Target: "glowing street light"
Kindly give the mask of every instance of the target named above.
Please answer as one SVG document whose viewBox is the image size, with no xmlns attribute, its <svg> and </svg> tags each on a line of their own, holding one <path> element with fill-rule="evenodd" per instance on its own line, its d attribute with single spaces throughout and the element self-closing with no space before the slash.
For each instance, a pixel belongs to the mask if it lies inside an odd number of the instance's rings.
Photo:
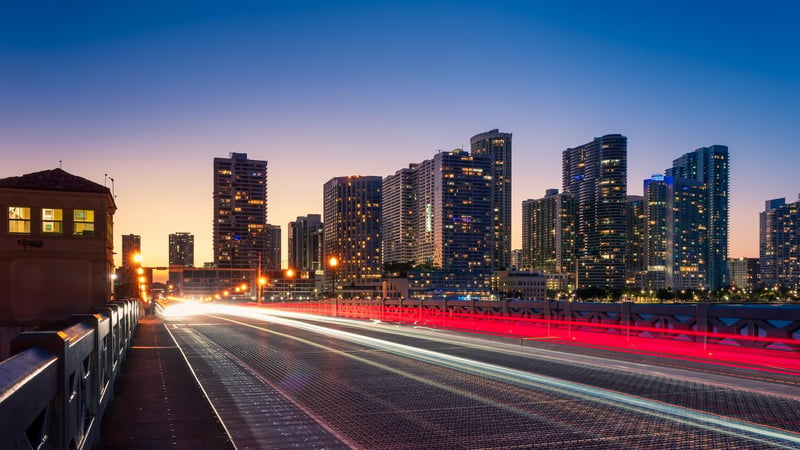
<svg viewBox="0 0 800 450">
<path fill-rule="evenodd" d="M 331 291 L 335 296 L 336 286 L 336 282 L 337 268 L 339 264 L 339 259 L 335 256 L 330 256 L 328 260 L 328 265 L 331 271 L 332 276 L 331 279 Z"/>
</svg>

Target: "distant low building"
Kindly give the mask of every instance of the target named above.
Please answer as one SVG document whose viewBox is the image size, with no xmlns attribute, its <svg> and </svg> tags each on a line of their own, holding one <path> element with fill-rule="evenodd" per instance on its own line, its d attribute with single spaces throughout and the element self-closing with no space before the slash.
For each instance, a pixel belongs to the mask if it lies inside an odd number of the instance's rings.
<svg viewBox="0 0 800 450">
<path fill-rule="evenodd" d="M 59 169 L 53 169 L 0 180 L 0 207 L 6 214 L 0 229 L 0 358 L 7 356 L 9 339 L 22 330 L 37 328 L 67 319 L 72 314 L 89 312 L 92 306 L 101 305 L 109 301 L 112 293 L 113 253 L 113 216 L 117 208 L 109 188 Z"/>
<path fill-rule="evenodd" d="M 538 272 L 508 271 L 497 271 L 493 274 L 497 284 L 496 291 L 500 294 L 500 298 L 511 298 L 525 300 L 546 300 L 547 284 L 546 276 Z"/>
</svg>

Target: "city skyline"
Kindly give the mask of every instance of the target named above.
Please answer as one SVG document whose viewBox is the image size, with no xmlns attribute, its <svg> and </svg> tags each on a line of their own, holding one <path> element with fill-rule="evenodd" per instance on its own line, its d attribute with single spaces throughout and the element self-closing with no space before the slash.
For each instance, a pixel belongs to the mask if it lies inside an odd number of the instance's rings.
<svg viewBox="0 0 800 450">
<path fill-rule="evenodd" d="M 538 197 L 549 188 L 560 188 L 561 151 L 605 134 L 619 133 L 628 137 L 628 195 L 641 195 L 642 181 L 670 166 L 673 159 L 702 146 L 727 145 L 731 151 L 730 257 L 758 257 L 758 216 L 766 199 L 797 196 L 795 173 L 800 157 L 792 147 L 799 140 L 800 46 L 792 25 L 799 8 L 790 1 L 752 10 L 743 4 L 726 5 L 725 9 L 680 3 L 661 6 L 619 3 L 617 8 L 585 3 L 576 8 L 510 2 L 496 6 L 467 2 L 460 4 L 408 5 L 403 10 L 368 4 L 237 5 L 221 7 L 198 3 L 189 11 L 179 6 L 52 5 L 44 10 L 28 5 L 0 5 L 0 150 L 3 156 L 0 178 L 62 167 L 68 172 L 114 188 L 119 209 L 115 217 L 115 247 L 121 248 L 121 235 L 140 234 L 145 265 L 166 266 L 169 234 L 181 230 L 195 234 L 195 266 L 212 260 L 212 160 L 238 151 L 269 162 L 269 222 L 283 228 L 284 250 L 288 223 L 300 216 L 322 213 L 322 185 L 332 177 L 357 175 L 386 177 L 412 162 L 426 159 L 438 150 L 470 149 L 470 136 L 495 128 L 514 134 L 512 249 L 521 248 L 521 203 Z M 471 34 L 468 27 L 474 22 L 503 31 Z"/>
</svg>

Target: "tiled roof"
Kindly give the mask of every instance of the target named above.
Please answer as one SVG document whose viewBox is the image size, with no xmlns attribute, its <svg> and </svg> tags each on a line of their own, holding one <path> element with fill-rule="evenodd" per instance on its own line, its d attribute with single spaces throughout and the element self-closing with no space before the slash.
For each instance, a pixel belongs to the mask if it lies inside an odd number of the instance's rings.
<svg viewBox="0 0 800 450">
<path fill-rule="evenodd" d="M 31 173 L 16 177 L 12 177 L 0 179 L 0 188 L 6 188 L 61 191 L 103 193 L 108 193 L 109 189 L 106 187 L 81 177 L 73 175 L 59 168 L 55 169 Z"/>
</svg>

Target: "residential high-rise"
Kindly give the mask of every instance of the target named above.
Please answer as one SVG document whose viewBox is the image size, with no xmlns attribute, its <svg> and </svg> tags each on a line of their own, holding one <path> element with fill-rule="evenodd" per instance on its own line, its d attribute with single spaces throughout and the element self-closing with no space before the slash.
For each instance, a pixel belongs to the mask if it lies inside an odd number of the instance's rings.
<svg viewBox="0 0 800 450">
<path fill-rule="evenodd" d="M 742 257 L 740 258 L 729 258 L 728 263 L 728 267 L 731 283 L 731 287 L 740 291 L 749 292 L 753 291 L 760 283 L 760 262 L 759 258 L 750 258 Z"/>
<path fill-rule="evenodd" d="M 557 189 L 548 189 L 544 198 L 522 201 L 522 268 L 526 270 L 538 270 L 545 274 L 573 274 L 575 265 L 575 236 L 574 232 L 575 222 L 575 210 L 574 195 L 567 193 L 559 194 Z"/>
<path fill-rule="evenodd" d="M 425 264 L 444 271 L 444 289 L 461 292 L 488 293 L 492 268 L 490 252 L 491 218 L 491 179 L 487 175 L 490 171 L 491 159 L 477 155 L 471 155 L 460 148 L 451 151 L 437 153 L 433 159 L 424 161 L 416 166 L 412 177 L 415 191 L 414 214 L 414 260 L 419 264 Z"/>
<path fill-rule="evenodd" d="M 141 254 L 141 235 L 127 234 L 129 235 L 122 235 L 122 254 L 121 267 L 127 267 L 134 264 L 134 258 L 136 254 Z"/>
<path fill-rule="evenodd" d="M 414 193 L 413 175 L 416 165 L 412 164 L 409 168 L 402 169 L 384 178 L 382 184 L 382 255 L 384 263 L 407 263 L 414 260 L 413 250 L 414 244 Z"/>
<path fill-rule="evenodd" d="M 646 266 L 645 251 L 647 240 L 647 218 L 645 197 L 637 195 L 628 195 L 627 200 L 627 211 L 626 216 L 627 226 L 626 271 L 625 279 L 626 287 L 640 287 L 646 271 Z"/>
<path fill-rule="evenodd" d="M 281 227 L 278 225 L 266 224 L 264 229 L 265 235 L 265 250 L 262 257 L 261 266 L 261 270 L 280 270 L 282 266 L 281 256 L 282 254 L 282 238 Z"/>
<path fill-rule="evenodd" d="M 323 235 L 323 227 L 322 216 L 319 214 L 308 214 L 310 215 L 297 217 L 296 221 L 288 223 L 288 249 L 289 267 L 294 269 L 306 271 L 314 271 L 321 270 L 323 259 L 322 255 Z"/>
<path fill-rule="evenodd" d="M 668 206 L 672 189 L 672 178 L 667 179 L 662 175 L 654 175 L 649 179 L 644 180 L 644 213 L 646 218 L 644 232 L 646 239 L 644 243 L 644 274 L 641 287 L 648 290 L 664 289 L 672 286 L 672 281 L 667 282 L 668 275 L 673 272 L 667 269 L 668 261 L 668 250 L 670 243 L 668 237 L 670 226 L 667 215 Z"/>
<path fill-rule="evenodd" d="M 231 153 L 229 158 L 214 158 L 213 225 L 214 262 L 220 268 L 257 268 L 259 258 L 268 258 L 267 238 L 265 227 L 267 220 L 267 161 L 247 159 L 247 153 Z"/>
<path fill-rule="evenodd" d="M 578 287 L 596 286 L 623 289 L 625 284 L 626 214 L 627 186 L 627 138 L 617 133 L 596 138 L 591 142 L 577 147 L 564 150 L 562 154 L 562 174 L 563 192 L 574 195 L 576 214 L 576 255 L 578 259 Z"/>
<path fill-rule="evenodd" d="M 502 133 L 497 129 L 489 131 L 471 137 L 471 153 L 476 156 L 488 157 L 490 161 L 490 169 L 488 174 L 491 178 L 491 210 L 492 218 L 490 238 L 490 245 L 492 266 L 493 270 L 506 270 L 510 267 L 511 243 L 512 192 L 512 133 Z"/>
<path fill-rule="evenodd" d="M 336 258 L 336 267 L 326 264 L 326 276 L 332 277 L 336 286 L 354 293 L 376 291 L 380 284 L 382 272 L 381 243 L 381 192 L 382 176 L 349 176 L 333 178 L 324 184 L 323 196 L 324 200 L 323 218 L 324 226 L 324 259 L 327 263 L 332 258 Z"/>
<path fill-rule="evenodd" d="M 193 234 L 186 232 L 178 232 L 169 235 L 169 265 L 171 266 L 194 267 L 194 238 Z"/>
<path fill-rule="evenodd" d="M 765 202 L 765 210 L 759 214 L 760 226 L 759 252 L 761 281 L 766 288 L 781 287 L 787 289 L 800 289 L 800 195 L 797 202 L 786 204 L 784 198 L 772 200 Z"/>
<path fill-rule="evenodd" d="M 696 180 L 668 177 L 664 177 L 668 186 L 666 210 L 667 231 L 666 280 L 666 288 L 672 288 L 675 292 L 686 289 L 705 289 L 709 287 L 709 263 L 707 258 L 709 233 L 706 228 L 708 223 L 707 196 L 707 184 Z"/>
<path fill-rule="evenodd" d="M 714 290 L 724 287 L 727 283 L 728 228 L 729 216 L 729 160 L 728 147 L 723 145 L 713 145 L 709 147 L 699 148 L 692 152 L 687 153 L 674 160 L 672 168 L 666 170 L 666 175 L 679 179 L 691 180 L 705 184 L 705 195 L 704 202 L 706 221 L 704 225 L 705 239 L 705 248 L 701 257 L 706 263 L 707 284 L 710 289 Z"/>
</svg>

